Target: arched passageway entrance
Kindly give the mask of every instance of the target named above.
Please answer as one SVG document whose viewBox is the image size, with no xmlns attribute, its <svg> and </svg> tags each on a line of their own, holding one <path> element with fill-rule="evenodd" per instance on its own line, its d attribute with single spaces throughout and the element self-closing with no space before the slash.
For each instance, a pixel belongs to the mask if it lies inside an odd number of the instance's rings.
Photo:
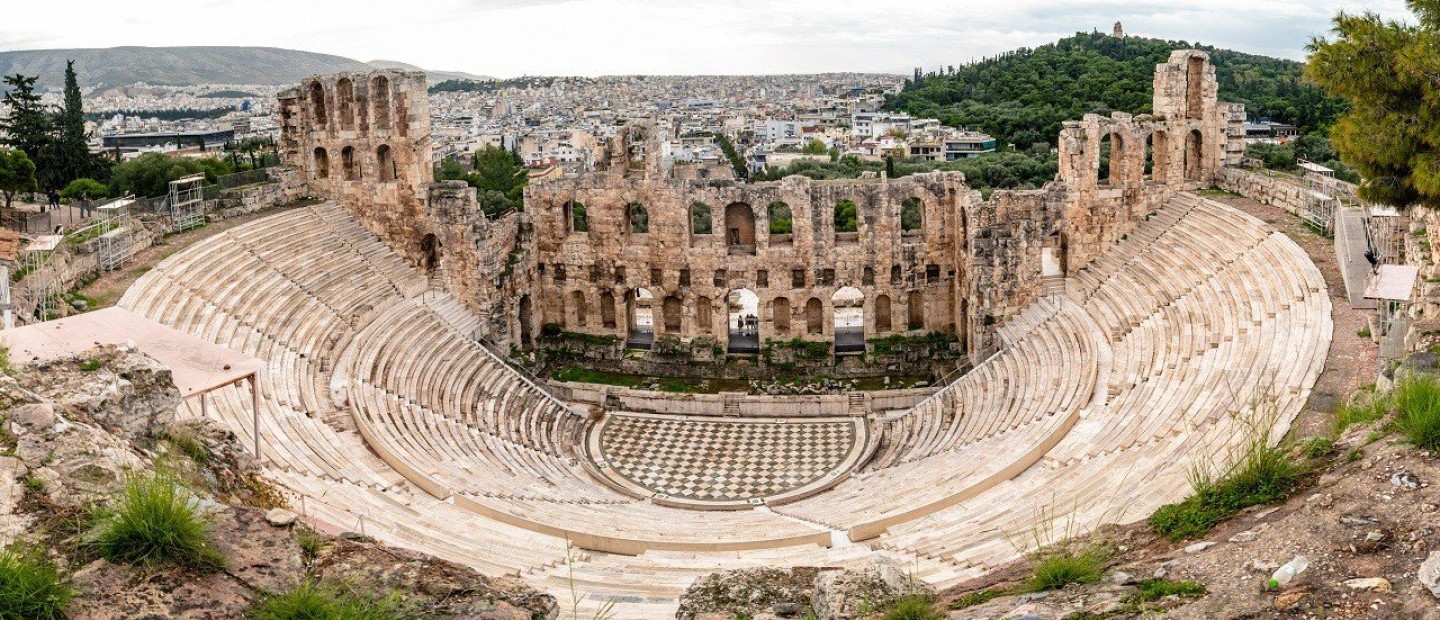
<svg viewBox="0 0 1440 620">
<path fill-rule="evenodd" d="M 833 318 L 836 355 L 863 355 L 865 350 L 864 309 L 865 298 L 863 293 L 855 287 L 847 286 L 836 291 L 832 296 Z"/>
<path fill-rule="evenodd" d="M 627 322 L 628 332 L 626 344 L 627 348 L 648 349 L 654 344 L 654 309 L 655 299 L 653 294 L 645 288 L 637 288 L 627 293 Z"/>
<path fill-rule="evenodd" d="M 727 352 L 737 354 L 758 354 L 760 342 L 759 333 L 759 296 L 748 289 L 731 290 L 727 296 L 728 328 L 728 341 Z"/>
</svg>

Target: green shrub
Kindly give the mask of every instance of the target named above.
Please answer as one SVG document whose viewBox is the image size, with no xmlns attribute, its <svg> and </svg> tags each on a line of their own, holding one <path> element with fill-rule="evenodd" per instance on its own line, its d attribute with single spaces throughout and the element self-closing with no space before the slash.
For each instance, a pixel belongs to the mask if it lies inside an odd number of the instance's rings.
<svg viewBox="0 0 1440 620">
<path fill-rule="evenodd" d="M 201 568 L 218 568 L 224 565 L 224 557 L 206 541 L 210 522 L 190 506 L 191 495 L 169 476 L 159 474 L 137 475 L 127 477 L 122 497 L 113 508 L 97 510 L 90 543 L 106 559 L 121 563 L 142 564 L 164 561 Z"/>
<path fill-rule="evenodd" d="M 935 609 L 935 601 L 933 597 L 923 594 L 909 594 L 898 599 L 886 610 L 883 616 L 884 620 L 940 620 L 945 616 Z"/>
<path fill-rule="evenodd" d="M 1405 436 L 1409 442 L 1420 448 L 1427 450 L 1440 450 L 1440 385 L 1433 376 L 1406 378 L 1398 383 L 1389 397 L 1397 413 L 1395 418 L 1391 423 L 1391 427 Z"/>
<path fill-rule="evenodd" d="M 1350 426 L 1356 424 L 1370 423 L 1383 418 L 1389 407 L 1388 398 L 1377 396 L 1372 393 L 1363 392 L 1356 394 L 1338 406 L 1335 413 L 1334 434 L 1338 436 Z"/>
<path fill-rule="evenodd" d="M 1334 448 L 1334 440 L 1327 437 L 1312 437 L 1301 443 L 1300 448 L 1301 453 L 1310 458 L 1314 459 L 1323 457 L 1331 453 Z"/>
<path fill-rule="evenodd" d="M 63 188 L 60 193 L 63 198 L 74 200 L 84 197 L 94 200 L 105 199 L 108 195 L 108 187 L 98 181 L 88 178 L 79 178 L 72 181 Z"/>
<path fill-rule="evenodd" d="M 1131 601 L 1136 603 L 1151 602 L 1172 596 L 1187 597 L 1194 597 L 1203 595 L 1207 592 L 1203 585 L 1188 581 L 1172 581 L 1161 579 L 1149 579 L 1137 583 L 1138 591 L 1131 597 Z"/>
<path fill-rule="evenodd" d="M 204 465 L 210 461 L 211 455 L 209 450 L 199 438 L 192 427 L 182 425 L 169 428 L 166 432 L 165 439 L 172 447 L 189 458 L 197 464 Z"/>
<path fill-rule="evenodd" d="M 1034 592 L 1062 588 L 1070 584 L 1091 583 L 1101 579 L 1105 563 L 1109 560 L 1109 552 L 1101 545 L 1069 543 L 1050 550 L 1037 553 L 1031 560 L 1032 574 L 1025 584 L 1023 589 Z"/>
<path fill-rule="evenodd" d="M 1222 521 L 1246 507 L 1265 504 L 1282 499 L 1298 484 L 1305 472 L 1304 467 L 1291 460 L 1286 446 L 1269 446 L 1268 432 L 1260 432 L 1246 444 L 1242 455 L 1220 478 L 1214 479 L 1199 467 L 1192 473 L 1191 480 L 1195 493 L 1180 503 L 1165 505 L 1151 516 L 1149 522 L 1159 533 L 1173 542 L 1203 536 Z"/>
<path fill-rule="evenodd" d="M 251 620 L 400 620 L 419 617 L 410 611 L 398 595 L 379 597 L 365 596 L 350 589 L 336 585 L 305 581 L 283 594 L 268 596 L 259 601 L 247 617 Z"/>
<path fill-rule="evenodd" d="M 0 620 L 61 620 L 66 617 L 64 610 L 76 593 L 69 587 L 55 563 L 48 559 L 39 547 L 17 547 L 0 551 Z"/>
<path fill-rule="evenodd" d="M 988 588 L 977 592 L 969 593 L 951 600 L 948 604 L 949 609 L 956 610 L 983 604 L 1008 593 L 1004 590 Z"/>
</svg>

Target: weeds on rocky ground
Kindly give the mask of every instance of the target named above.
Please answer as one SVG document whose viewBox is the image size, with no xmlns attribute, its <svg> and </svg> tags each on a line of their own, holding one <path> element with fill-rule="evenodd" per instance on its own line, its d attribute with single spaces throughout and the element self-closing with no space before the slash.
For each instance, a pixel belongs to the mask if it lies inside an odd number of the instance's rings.
<svg viewBox="0 0 1440 620">
<path fill-rule="evenodd" d="M 995 588 L 988 588 L 979 591 L 966 594 L 951 600 L 947 605 L 949 609 L 956 610 L 983 604 L 997 598 L 1011 594 L 1007 590 Z"/>
<path fill-rule="evenodd" d="M 1333 452 L 1335 441 L 1328 437 L 1310 437 L 1299 444 L 1299 452 L 1308 458 L 1315 459 L 1323 458 Z"/>
<path fill-rule="evenodd" d="M 172 425 L 165 433 L 164 439 L 176 450 L 188 457 L 198 465 L 202 466 L 208 464 L 211 458 L 211 454 L 208 449 L 199 438 L 193 427 L 182 425 Z"/>
<path fill-rule="evenodd" d="M 1440 383 L 1434 376 L 1411 376 L 1398 382 L 1388 398 L 1397 414 L 1390 424 L 1390 428 L 1403 434 L 1410 443 L 1424 450 L 1440 450 Z"/>
<path fill-rule="evenodd" d="M 422 617 L 398 595 L 378 596 L 365 595 L 345 586 L 305 581 L 285 593 L 268 596 L 260 600 L 247 616 L 248 620 L 406 620 Z"/>
<path fill-rule="evenodd" d="M 1333 435 L 1337 438 L 1349 427 L 1355 424 L 1361 424 L 1374 422 L 1383 418 L 1389 408 L 1389 399 L 1375 394 L 1371 391 L 1362 390 L 1354 394 L 1336 408 Z"/>
<path fill-rule="evenodd" d="M 1138 582 L 1137 587 L 1137 592 L 1129 597 L 1129 603 L 1138 604 L 1157 601 L 1169 597 L 1197 597 L 1205 594 L 1206 590 L 1203 585 L 1189 581 L 1173 581 L 1162 579 L 1149 579 Z"/>
<path fill-rule="evenodd" d="M 146 564 L 163 561 L 196 568 L 210 569 L 224 567 L 224 557 L 208 542 L 209 520 L 192 507 L 193 496 L 168 475 L 157 474 L 133 474 L 127 477 L 122 495 L 113 506 L 95 510 L 89 544 L 103 557 L 111 561 L 135 564 Z"/>
<path fill-rule="evenodd" d="M 936 600 L 928 594 L 912 593 L 899 598 L 886 610 L 883 616 L 883 620 L 940 620 L 945 617 L 940 611 L 936 610 Z"/>
<path fill-rule="evenodd" d="M 1251 426 L 1250 435 L 1240 447 L 1238 453 L 1217 478 L 1210 467 L 1200 466 L 1192 468 L 1190 479 L 1194 494 L 1179 503 L 1165 505 L 1150 516 L 1149 522 L 1159 534 L 1174 542 L 1203 536 L 1224 520 L 1247 507 L 1266 504 L 1283 499 L 1299 484 L 1308 470 L 1307 466 L 1292 459 L 1288 445 L 1272 445 L 1268 422 L 1263 420 Z"/>
<path fill-rule="evenodd" d="M 65 609 L 76 592 L 69 586 L 54 562 L 47 558 L 41 548 L 17 545 L 0 551 L 0 620 L 61 620 L 66 617 Z"/>
<path fill-rule="evenodd" d="M 1090 541 L 1072 541 L 1036 552 L 1031 560 L 1032 574 L 1022 586 L 1022 590 L 1033 592 L 1063 588 L 1068 585 L 1091 583 L 1099 580 L 1110 557 L 1109 548 Z"/>
<path fill-rule="evenodd" d="M 306 527 L 298 527 L 294 530 L 297 543 L 306 556 L 312 558 L 318 554 L 324 545 L 323 539 L 318 533 Z"/>
</svg>

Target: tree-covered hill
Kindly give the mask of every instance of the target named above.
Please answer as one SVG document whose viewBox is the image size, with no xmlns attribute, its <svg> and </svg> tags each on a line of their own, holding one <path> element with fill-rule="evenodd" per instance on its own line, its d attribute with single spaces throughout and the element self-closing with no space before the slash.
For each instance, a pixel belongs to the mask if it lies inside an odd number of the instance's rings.
<svg viewBox="0 0 1440 620">
<path fill-rule="evenodd" d="M 1107 114 L 1112 110 L 1139 114 L 1151 111 L 1153 69 L 1175 49 L 1195 48 L 1209 52 L 1216 68 L 1221 100 L 1246 104 L 1248 115 L 1292 123 L 1308 133 L 1327 129 L 1346 108 L 1344 102 L 1301 80 L 1302 63 L 1175 41 L 1138 37 L 1118 38 L 1098 33 L 1080 34 L 1032 49 L 1024 48 L 976 63 L 922 75 L 918 80 L 908 80 L 903 92 L 889 99 L 887 108 L 939 119 L 945 124 L 980 129 L 1022 149 L 1039 142 L 1054 143 L 1063 120 L 1079 119 L 1086 112 Z"/>
</svg>

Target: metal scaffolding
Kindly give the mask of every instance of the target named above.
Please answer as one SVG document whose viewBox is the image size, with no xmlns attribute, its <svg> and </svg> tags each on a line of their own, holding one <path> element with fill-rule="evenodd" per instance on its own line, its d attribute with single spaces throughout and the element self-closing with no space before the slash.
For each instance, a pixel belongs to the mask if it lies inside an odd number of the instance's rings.
<svg viewBox="0 0 1440 620">
<path fill-rule="evenodd" d="M 56 255 L 63 243 L 64 237 L 60 235 L 44 235 L 36 238 L 24 249 L 21 259 L 24 265 L 25 282 L 36 305 L 32 318 L 37 321 L 44 321 L 54 317 L 57 309 L 56 304 L 60 294 Z"/>
<path fill-rule="evenodd" d="M 172 232 L 179 232 L 201 226 L 206 222 L 206 202 L 204 196 L 204 184 L 205 178 L 203 174 L 197 174 L 170 181 L 168 198 Z"/>
<path fill-rule="evenodd" d="M 133 232 L 130 221 L 129 206 L 134 203 L 133 197 L 126 197 L 96 208 L 96 223 L 91 225 L 103 231 L 97 238 L 97 245 L 96 249 L 99 268 L 103 271 L 112 271 L 120 268 L 132 257 L 133 241 Z"/>
</svg>

